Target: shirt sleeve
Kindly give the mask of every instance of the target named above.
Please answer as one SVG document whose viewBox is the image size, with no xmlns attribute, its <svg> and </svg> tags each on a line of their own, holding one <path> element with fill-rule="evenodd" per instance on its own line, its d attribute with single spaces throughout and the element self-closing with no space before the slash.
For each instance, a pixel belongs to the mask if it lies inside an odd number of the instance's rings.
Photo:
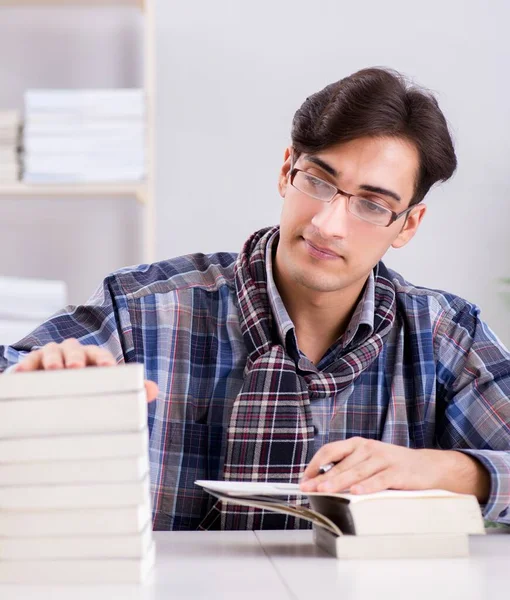
<svg viewBox="0 0 510 600">
<path fill-rule="evenodd" d="M 437 404 L 436 427 L 437 443 L 440 448 L 461 451 L 480 461 L 490 474 L 491 487 L 487 504 L 482 505 L 483 516 L 487 520 L 510 524 L 510 353 L 488 326 L 480 319 L 479 308 L 464 301 L 458 301 L 448 313 L 443 314 L 437 329 Z"/>
<path fill-rule="evenodd" d="M 85 304 L 76 306 L 69 306 L 54 315 L 17 343 L 9 346 L 0 346 L 0 374 L 22 360 L 25 355 L 51 342 L 60 343 L 69 338 L 76 338 L 81 344 L 99 346 L 108 350 L 112 353 L 118 363 L 129 362 L 130 355 L 133 351 L 132 336 L 132 331 L 127 303 L 115 275 L 110 275 L 105 279 L 92 296 Z"/>
</svg>

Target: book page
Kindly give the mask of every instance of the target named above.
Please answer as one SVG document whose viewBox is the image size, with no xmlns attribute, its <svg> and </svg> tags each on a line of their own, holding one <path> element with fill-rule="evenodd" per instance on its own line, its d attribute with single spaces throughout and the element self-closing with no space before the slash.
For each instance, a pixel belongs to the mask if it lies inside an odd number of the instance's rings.
<svg viewBox="0 0 510 600">
<path fill-rule="evenodd" d="M 305 496 L 316 495 L 338 497 L 353 502 L 358 502 L 362 500 L 397 498 L 419 498 L 442 497 L 457 497 L 460 495 L 444 490 L 439 490 L 438 489 L 409 491 L 405 490 L 387 490 L 370 494 L 351 494 L 347 492 L 340 493 L 306 492 L 301 491 L 298 484 L 283 483 L 214 481 L 208 480 L 196 480 L 195 484 L 208 489 L 232 496 L 287 496 L 291 495 L 296 496 Z"/>
<path fill-rule="evenodd" d="M 309 521 L 313 524 L 325 529 L 337 536 L 342 535 L 340 528 L 328 518 L 323 515 L 303 506 L 299 506 L 281 503 L 272 499 L 264 499 L 260 496 L 251 496 L 247 497 L 226 495 L 212 490 L 204 486 L 204 488 L 207 492 L 226 503 L 272 511 L 273 512 L 286 514 Z"/>
</svg>

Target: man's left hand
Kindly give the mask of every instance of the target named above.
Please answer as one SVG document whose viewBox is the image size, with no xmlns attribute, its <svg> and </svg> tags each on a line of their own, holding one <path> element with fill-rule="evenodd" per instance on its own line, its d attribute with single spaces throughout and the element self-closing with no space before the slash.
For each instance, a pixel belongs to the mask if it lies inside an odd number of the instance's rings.
<svg viewBox="0 0 510 600">
<path fill-rule="evenodd" d="M 460 452 L 447 450 L 413 449 L 359 437 L 354 437 L 346 440 L 326 444 L 317 452 L 304 472 L 300 487 L 303 491 L 332 493 L 346 491 L 354 494 L 371 493 L 388 489 L 408 490 L 445 489 L 461 493 L 475 494 L 480 502 L 486 502 L 490 487 L 489 473 L 477 460 Z M 338 463 L 324 475 L 318 475 L 320 466 L 330 463 Z"/>
</svg>

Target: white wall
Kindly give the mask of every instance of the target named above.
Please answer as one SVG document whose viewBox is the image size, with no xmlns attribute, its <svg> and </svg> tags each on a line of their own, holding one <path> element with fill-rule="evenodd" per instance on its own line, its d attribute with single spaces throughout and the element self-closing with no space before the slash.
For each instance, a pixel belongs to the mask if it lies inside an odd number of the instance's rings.
<svg viewBox="0 0 510 600">
<path fill-rule="evenodd" d="M 140 86 L 142 79 L 142 23 L 140 11 L 135 8 L 80 7 L 60 8 L 38 7 L 24 8 L 0 7 L 0 109 L 22 108 L 25 88 L 99 88 Z M 64 279 L 69 285 L 69 300 L 73 303 L 84 301 L 107 273 L 126 264 L 141 262 L 142 247 L 137 224 L 141 211 L 134 198 L 0 198 L 0 234 L 1 246 L 0 275 L 12 275 Z"/>
<path fill-rule="evenodd" d="M 510 275 L 510 79 L 510 45 L 507 28 L 510 21 L 510 4 L 504 0 L 431 0 L 419 3 L 402 0 L 359 2 L 285 0 L 250 3 L 224 0 L 196 3 L 156 0 L 158 76 L 157 109 L 157 142 L 158 254 L 160 258 L 195 251 L 238 250 L 246 237 L 257 228 L 278 222 L 281 201 L 276 191 L 276 179 L 285 146 L 289 142 L 291 117 L 305 98 L 323 86 L 365 66 L 382 65 L 397 68 L 438 93 L 439 102 L 455 133 L 460 170 L 452 181 L 431 193 L 427 201 L 430 209 L 421 231 L 408 247 L 387 255 L 387 263 L 417 284 L 449 290 L 479 304 L 486 319 L 506 343 L 510 344 L 510 313 L 499 294 L 498 278 Z"/>
<path fill-rule="evenodd" d="M 276 179 L 284 149 L 289 140 L 291 117 L 307 95 L 358 69 L 370 65 L 386 65 L 401 70 L 439 93 L 439 101 L 455 132 L 460 167 L 453 181 L 429 194 L 429 213 L 419 234 L 406 249 L 388 255 L 387 262 L 417 284 L 446 289 L 479 303 L 489 324 L 510 345 L 510 314 L 499 295 L 498 277 L 510 276 L 510 180 L 507 167 L 510 157 L 509 78 L 510 44 L 507 32 L 510 5 L 507 1 L 457 0 L 410 3 L 403 0 L 363 3 L 317 0 L 313 3 L 300 0 L 244 2 L 221 0 L 183 3 L 175 0 L 156 0 L 157 70 L 157 259 L 195 251 L 238 250 L 250 232 L 279 220 L 280 199 L 276 191 Z M 137 9 L 115 8 L 0 8 L 0 108 L 20 107 L 25 87 L 101 87 L 141 85 L 142 73 L 142 22 Z M 1 274 L 61 278 L 68 282 L 71 302 L 83 301 L 108 271 L 142 260 L 137 224 L 141 214 L 133 199 L 40 199 L 0 198 Z M 256 172 L 249 181 L 246 174 L 256 166 Z"/>
</svg>

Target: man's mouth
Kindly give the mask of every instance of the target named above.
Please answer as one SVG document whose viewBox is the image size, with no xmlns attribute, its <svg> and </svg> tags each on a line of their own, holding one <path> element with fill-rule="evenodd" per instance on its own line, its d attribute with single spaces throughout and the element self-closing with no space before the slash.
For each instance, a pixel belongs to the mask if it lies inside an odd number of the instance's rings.
<svg viewBox="0 0 510 600">
<path fill-rule="evenodd" d="M 332 250 L 328 248 L 315 244 L 304 238 L 303 238 L 306 248 L 309 254 L 315 258 L 326 260 L 332 260 L 341 258 L 341 256 Z"/>
</svg>

